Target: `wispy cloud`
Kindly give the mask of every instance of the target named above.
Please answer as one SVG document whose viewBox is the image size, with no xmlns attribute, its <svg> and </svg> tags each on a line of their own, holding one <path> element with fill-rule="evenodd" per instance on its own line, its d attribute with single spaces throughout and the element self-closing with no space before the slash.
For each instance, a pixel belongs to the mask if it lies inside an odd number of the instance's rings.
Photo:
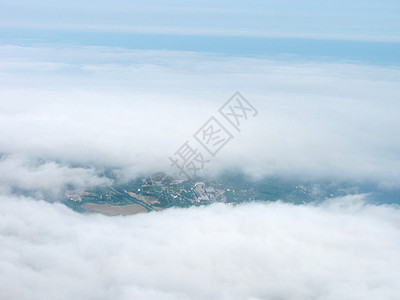
<svg viewBox="0 0 400 300">
<path fill-rule="evenodd" d="M 397 13 L 399 6 L 398 1 L 339 1 L 322 3 L 318 1 L 252 1 L 252 8 L 239 1 L 206 1 L 190 3 L 183 3 L 179 1 L 170 1 L 167 6 L 163 1 L 144 2 L 117 0 L 111 8 L 107 2 L 99 1 L 95 9 L 89 1 L 69 1 L 65 3 L 55 5 L 47 1 L 15 1 L 3 4 L 0 16 L 2 27 L 26 28 L 94 30 L 103 31 L 131 31 L 145 33 L 161 33 L 213 35 L 296 37 L 355 40 L 382 41 L 399 41 L 399 30 L 400 26 Z"/>
</svg>

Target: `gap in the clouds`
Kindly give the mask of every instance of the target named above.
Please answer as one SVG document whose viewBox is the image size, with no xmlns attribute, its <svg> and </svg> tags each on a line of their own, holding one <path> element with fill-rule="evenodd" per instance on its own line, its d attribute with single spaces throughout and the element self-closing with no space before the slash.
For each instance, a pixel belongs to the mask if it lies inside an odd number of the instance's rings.
<svg viewBox="0 0 400 300">
<path fill-rule="evenodd" d="M 66 45 L 97 46 L 118 47 L 142 50 L 157 50 L 207 52 L 221 54 L 225 56 L 257 57 L 259 58 L 266 57 L 283 58 L 287 60 L 298 60 L 339 61 L 367 63 L 382 65 L 400 65 L 400 43 L 392 42 L 381 42 L 346 40 L 337 40 L 302 38 L 273 38 L 261 37 L 227 36 L 188 35 L 178 34 L 148 34 L 117 32 L 107 32 L 64 30 L 51 30 L 3 28 L 1 34 L 0 43 L 25 46 L 50 45 Z"/>
<path fill-rule="evenodd" d="M 142 176 L 138 176 L 134 179 L 121 182 L 115 181 L 112 186 L 97 186 L 78 191 L 74 189 L 67 193 L 64 203 L 71 208 L 80 212 L 94 212 L 109 215 L 125 215 L 162 210 L 170 208 L 184 208 L 209 205 L 219 203 L 231 205 L 236 205 L 245 203 L 258 202 L 262 203 L 280 201 L 296 205 L 319 204 L 338 198 L 350 196 L 361 196 L 365 203 L 376 205 L 400 203 L 400 190 L 391 190 L 383 189 L 371 182 L 353 182 L 320 178 L 316 179 L 294 178 L 275 176 L 267 176 L 256 179 L 237 169 L 233 169 L 223 171 L 216 175 L 211 176 L 190 178 L 174 177 L 163 172 Z"/>
<path fill-rule="evenodd" d="M 71 163 L 43 158 L 31 159 L 15 155 L 2 155 L 0 161 L 0 173 L 4 174 L 0 181 L 0 194 L 26 197 L 53 202 L 62 202 L 77 212 L 98 212 L 108 215 L 135 214 L 141 212 L 157 211 L 177 207 L 186 208 L 221 203 L 232 205 L 254 202 L 268 202 L 281 201 L 297 205 L 302 205 L 312 203 L 321 203 L 331 199 L 348 196 L 363 195 L 364 202 L 376 205 L 400 203 L 400 189 L 389 189 L 380 187 L 377 183 L 371 182 L 319 177 L 308 177 L 304 174 L 299 176 L 268 175 L 255 177 L 245 172 L 240 168 L 224 168 L 216 172 L 190 178 L 181 177 L 163 172 L 151 173 L 151 171 L 134 172 L 130 169 L 125 170 L 121 168 L 113 167 L 96 166 L 88 164 Z"/>
</svg>

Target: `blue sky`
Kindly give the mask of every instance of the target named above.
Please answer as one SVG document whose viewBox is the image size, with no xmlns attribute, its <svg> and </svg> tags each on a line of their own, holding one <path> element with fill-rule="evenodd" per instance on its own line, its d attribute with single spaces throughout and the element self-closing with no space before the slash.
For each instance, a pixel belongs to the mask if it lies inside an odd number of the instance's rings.
<svg viewBox="0 0 400 300">
<path fill-rule="evenodd" d="M 67 44 L 113 46 L 135 49 L 182 50 L 219 53 L 246 56 L 290 56 L 294 55 L 298 58 L 307 58 L 346 60 L 398 65 L 400 61 L 400 1 L 337 1 L 333 2 L 311 1 L 168 1 L 148 1 L 144 2 L 119 0 L 111 2 L 107 1 L 72 1 L 55 3 L 43 1 L 2 1 L 0 13 L 0 44 Z"/>
</svg>

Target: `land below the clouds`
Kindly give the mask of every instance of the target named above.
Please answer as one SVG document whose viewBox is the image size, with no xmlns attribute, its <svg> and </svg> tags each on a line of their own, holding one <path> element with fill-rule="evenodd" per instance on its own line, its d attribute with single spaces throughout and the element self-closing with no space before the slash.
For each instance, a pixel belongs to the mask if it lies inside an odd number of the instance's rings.
<svg viewBox="0 0 400 300">
<path fill-rule="evenodd" d="M 65 203 L 76 211 L 90 213 L 100 213 L 111 216 L 118 215 L 127 215 L 160 210 L 171 207 L 185 207 L 207 205 L 218 202 L 232 205 L 252 201 L 273 201 L 280 200 L 296 204 L 304 204 L 310 202 L 321 201 L 331 198 L 360 193 L 371 193 L 372 188 L 364 186 L 355 186 L 348 183 L 318 182 L 295 181 L 272 178 L 254 181 L 241 174 L 235 173 L 225 174 L 213 179 L 198 178 L 191 180 L 176 179 L 163 173 L 157 173 L 150 176 L 137 178 L 129 182 L 105 187 L 99 186 L 84 190 L 72 190 L 67 191 Z M 398 195 L 396 194 L 391 197 L 398 200 Z"/>
</svg>

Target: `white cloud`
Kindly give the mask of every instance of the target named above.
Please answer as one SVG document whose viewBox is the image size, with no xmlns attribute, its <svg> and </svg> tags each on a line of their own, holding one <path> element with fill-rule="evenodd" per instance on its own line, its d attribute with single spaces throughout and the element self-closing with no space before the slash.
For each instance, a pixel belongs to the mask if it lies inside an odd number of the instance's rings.
<svg viewBox="0 0 400 300">
<path fill-rule="evenodd" d="M 57 200 L 64 196 L 62 193 L 68 185 L 78 189 L 94 186 L 111 184 L 111 180 L 96 173 L 94 168 L 71 167 L 50 161 L 34 162 L 30 161 L 25 158 L 16 156 L 5 156 L 0 159 L 0 192 L 5 194 L 20 193 L 27 193 L 40 199 L 44 197 L 48 200 L 52 201 Z"/>
<path fill-rule="evenodd" d="M 272 175 L 369 181 L 391 187 L 400 187 L 399 142 L 400 121 L 398 117 L 400 92 L 398 81 L 400 70 L 394 67 L 322 62 L 302 62 L 294 60 L 226 57 L 215 55 L 178 52 L 136 51 L 101 47 L 49 48 L 29 48 L 3 45 L 0 49 L 1 58 L 0 111 L 0 151 L 35 162 L 38 158 L 63 164 L 119 169 L 121 175 L 132 179 L 137 173 L 169 170 L 168 156 L 175 152 L 228 98 L 237 89 L 259 110 L 259 115 L 245 124 L 241 133 L 223 149 L 207 168 L 209 173 L 231 166 L 241 168 L 253 176 Z"/>
<path fill-rule="evenodd" d="M 125 217 L 108 217 L 100 215 L 83 215 L 72 212 L 63 205 L 31 200 L 26 198 L 1 198 L 0 206 L 0 298 L 5 299 L 133 299 L 315 299 L 397 299 L 400 295 L 398 270 L 400 266 L 399 246 L 400 222 L 398 208 L 393 206 L 369 206 L 362 203 L 362 195 L 333 200 L 321 206 L 295 206 L 281 203 L 259 204 L 250 204 L 233 207 L 221 205 L 187 209 L 170 209 L 165 211 Z"/>
</svg>

